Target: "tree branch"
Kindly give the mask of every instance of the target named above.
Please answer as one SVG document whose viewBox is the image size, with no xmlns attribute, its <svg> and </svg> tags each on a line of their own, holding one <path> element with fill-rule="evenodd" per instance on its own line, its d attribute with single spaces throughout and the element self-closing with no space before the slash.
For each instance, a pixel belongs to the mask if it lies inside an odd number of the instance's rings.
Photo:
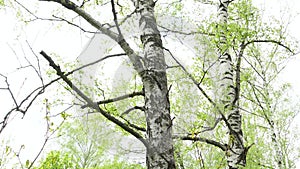
<svg viewBox="0 0 300 169">
<path fill-rule="evenodd" d="M 211 36 L 215 36 L 215 34 L 207 32 L 195 31 L 189 32 L 185 32 L 178 30 L 173 30 L 170 28 L 168 28 L 162 25 L 158 25 L 158 27 L 159 27 L 165 30 L 166 31 L 161 31 L 164 32 L 171 32 L 176 34 L 189 35 L 193 35 L 197 34 Z"/>
<path fill-rule="evenodd" d="M 97 34 L 101 33 L 98 31 L 90 31 L 86 30 L 80 26 L 70 21 L 68 21 L 68 20 L 61 17 L 60 17 L 53 15 L 51 16 L 58 19 L 57 21 L 60 21 L 65 22 L 71 25 L 72 26 L 76 27 L 82 31 L 86 33 Z"/>
<path fill-rule="evenodd" d="M 99 104 L 104 104 L 111 103 L 117 101 L 123 100 L 129 98 L 131 98 L 137 96 L 144 96 L 144 92 L 142 91 L 138 92 L 134 92 L 130 94 L 128 94 L 114 98 L 100 101 L 96 102 L 99 106 Z M 81 108 L 85 108 L 89 106 L 88 105 L 85 105 L 81 106 Z"/>
<path fill-rule="evenodd" d="M 123 36 L 120 29 L 117 17 L 117 13 L 115 9 L 115 7 L 114 0 L 111 0 L 112 11 L 114 19 L 115 24 L 118 32 L 119 34 L 119 39 L 123 39 Z"/>
<path fill-rule="evenodd" d="M 128 114 L 129 113 L 134 110 L 138 110 L 145 111 L 145 108 L 143 107 L 137 106 L 133 106 L 135 107 L 130 108 L 122 113 L 120 116 L 123 117 L 123 116 Z"/>
<path fill-rule="evenodd" d="M 285 48 L 286 49 L 294 55 L 295 54 L 290 48 L 278 41 L 274 40 L 253 40 L 251 41 L 247 41 L 249 42 L 245 43 L 245 47 L 250 44 L 255 43 L 274 43 Z"/>
<path fill-rule="evenodd" d="M 89 14 L 84 10 L 71 1 L 69 0 L 38 0 L 41 1 L 48 1 L 55 2 L 60 4 L 66 8 L 73 11 L 79 15 L 83 18 L 94 27 L 104 34 L 108 36 L 119 44 L 120 46 L 128 56 L 130 60 L 133 65 L 134 68 L 141 76 L 144 71 L 144 67 L 139 56 L 138 56 L 126 41 L 123 37 L 120 37 L 120 35 L 114 32 L 109 29 L 104 27 L 100 22 L 96 20 Z"/>
<path fill-rule="evenodd" d="M 205 132 L 214 130 L 215 128 L 222 119 L 223 118 L 217 118 L 213 126 L 211 127 L 205 127 L 203 125 L 203 128 L 206 128 L 205 129 L 198 132 L 197 132 L 192 133 L 196 135 L 204 132 Z"/>
<path fill-rule="evenodd" d="M 129 120 L 128 120 L 123 117 L 121 118 L 126 121 L 128 124 L 130 126 L 136 129 L 136 130 L 140 130 L 141 131 L 146 132 L 146 129 L 143 127 L 138 126 L 129 122 Z"/>
<path fill-rule="evenodd" d="M 126 131 L 131 134 L 139 140 L 147 147 L 148 147 L 147 141 L 137 132 L 130 127 L 125 124 L 107 112 L 99 107 L 97 103 L 94 102 L 79 89 L 68 79 L 64 72 L 63 73 L 61 69 L 52 59 L 52 58 L 43 51 L 41 51 L 40 54 L 48 61 L 50 66 L 56 71 L 58 76 L 62 78 L 65 83 L 70 87 L 71 87 L 73 91 L 77 93 L 79 96 L 85 100 L 90 108 L 94 109 L 99 112 L 106 118 L 110 121 L 111 121 Z"/>
<path fill-rule="evenodd" d="M 228 150 L 227 149 L 226 145 L 224 145 L 216 141 L 205 138 L 200 137 L 196 136 L 198 137 L 186 136 L 178 136 L 178 135 L 176 136 L 175 134 L 174 138 L 177 139 L 185 140 L 196 141 L 205 142 L 205 143 L 213 145 L 219 148 L 224 151 Z"/>
<path fill-rule="evenodd" d="M 175 61 L 182 69 L 188 76 L 193 82 L 204 96 L 214 107 L 221 116 L 229 130 L 237 136 L 238 136 L 238 133 L 235 132 L 230 125 L 226 117 L 223 112 L 222 112 L 220 108 L 209 96 L 205 91 L 195 79 L 186 69 L 174 56 L 170 50 L 166 48 L 162 47 L 162 48 L 168 52 Z"/>
<path fill-rule="evenodd" d="M 196 80 L 186 69 L 175 57 L 169 49 L 163 47 L 163 49 L 167 51 L 171 56 L 174 60 L 181 68 L 188 76 L 193 82 L 204 96 L 212 105 L 216 107 L 216 103 L 211 99 L 205 91 L 199 84 Z"/>
<path fill-rule="evenodd" d="M 103 33 L 107 35 L 111 38 L 117 41 L 118 39 L 118 35 L 114 32 L 108 29 L 104 28 L 102 24 L 98 21 L 96 20 L 89 14 L 81 8 L 71 1 L 69 0 L 38 0 L 41 1 L 50 1 L 55 2 L 60 4 L 66 8 L 73 11 L 82 17 L 89 23 Z"/>
</svg>

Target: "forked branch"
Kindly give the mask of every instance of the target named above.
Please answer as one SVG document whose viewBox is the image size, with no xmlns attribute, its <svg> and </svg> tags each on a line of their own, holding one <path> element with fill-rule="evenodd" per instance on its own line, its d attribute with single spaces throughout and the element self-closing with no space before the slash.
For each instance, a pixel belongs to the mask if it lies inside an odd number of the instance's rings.
<svg viewBox="0 0 300 169">
<path fill-rule="evenodd" d="M 61 69 L 60 66 L 55 63 L 49 55 L 48 55 L 43 51 L 41 51 L 40 54 L 48 61 L 50 66 L 54 69 L 59 77 L 61 77 L 66 84 L 83 99 L 87 102 L 88 107 L 89 107 L 99 112 L 106 118 L 110 121 L 111 121 L 126 131 L 131 134 L 139 140 L 147 147 L 148 145 L 146 140 L 137 132 L 133 129 L 104 110 L 100 108 L 96 102 L 94 102 L 87 96 L 78 88 L 73 84 Z"/>
</svg>

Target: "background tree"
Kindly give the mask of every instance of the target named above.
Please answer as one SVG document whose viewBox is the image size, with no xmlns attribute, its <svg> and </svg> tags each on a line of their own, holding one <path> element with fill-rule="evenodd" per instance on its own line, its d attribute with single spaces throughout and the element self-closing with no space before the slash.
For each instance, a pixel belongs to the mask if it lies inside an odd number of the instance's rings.
<svg viewBox="0 0 300 169">
<path fill-rule="evenodd" d="M 36 168 L 37 169 L 51 169 L 64 168 L 62 169 L 71 168 L 80 168 L 75 164 L 77 163 L 72 163 L 72 161 L 71 156 L 70 158 L 68 154 L 60 155 L 62 154 L 58 151 L 51 151 L 47 156 L 45 160 L 42 162 L 41 166 Z"/>
<path fill-rule="evenodd" d="M 109 154 L 106 151 L 110 150 L 114 142 L 118 142 L 118 136 L 113 135 L 113 130 L 111 129 L 104 123 L 101 124 L 99 117 L 94 116 L 90 115 L 89 117 L 78 118 L 70 122 L 66 123 L 60 128 L 61 132 L 60 145 L 62 147 L 61 151 L 68 154 L 72 157 L 71 162 L 78 165 L 78 167 L 83 168 L 88 168 L 93 166 L 97 166 L 99 164 L 104 163 L 107 159 L 105 154 Z M 114 139 L 114 141 L 111 140 Z"/>
</svg>

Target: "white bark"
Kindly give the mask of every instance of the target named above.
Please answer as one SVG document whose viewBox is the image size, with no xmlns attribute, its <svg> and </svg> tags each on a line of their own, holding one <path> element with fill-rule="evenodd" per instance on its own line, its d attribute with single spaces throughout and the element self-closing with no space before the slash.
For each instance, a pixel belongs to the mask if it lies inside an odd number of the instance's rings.
<svg viewBox="0 0 300 169">
<path fill-rule="evenodd" d="M 271 121 L 270 128 L 271 128 L 272 136 L 271 135 L 272 139 L 272 143 L 273 142 L 276 154 L 275 158 L 276 162 L 276 169 L 281 169 L 285 168 L 283 166 L 283 154 L 280 148 L 280 146 L 277 136 L 275 128 L 274 123 L 275 122 Z"/>
<path fill-rule="evenodd" d="M 141 74 L 145 92 L 145 107 L 147 126 L 147 135 L 148 143 L 146 159 L 148 169 L 171 169 L 175 168 L 175 165 L 172 136 L 172 122 L 170 116 L 170 107 L 169 103 L 166 70 L 166 66 L 161 39 L 154 16 L 154 2 L 151 0 L 141 0 L 139 3 L 140 17 L 139 24 L 141 32 L 141 39 L 144 49 L 144 61 L 145 71 Z"/>
<path fill-rule="evenodd" d="M 275 163 L 276 161 L 275 169 L 281 169 L 285 168 L 283 159 L 284 160 L 283 156 L 284 156 L 280 146 L 280 141 L 279 143 L 278 137 L 277 128 L 273 120 L 274 118 L 273 116 L 274 112 L 272 112 L 270 100 L 266 100 L 267 105 L 265 109 L 263 109 L 266 121 L 267 121 L 270 127 L 271 133 L 271 139 L 274 146 L 275 154 Z M 268 90 L 269 88 L 269 87 L 265 80 L 263 85 L 264 87 L 264 88 Z M 266 97 L 269 98 L 270 98 L 270 95 L 268 91 L 266 93 Z M 267 113 L 267 112 L 271 112 L 272 113 Z M 269 114 L 271 115 L 268 115 Z"/>
<path fill-rule="evenodd" d="M 218 11 L 218 20 L 219 24 L 218 27 L 220 35 L 219 44 L 218 43 L 219 49 L 219 72 L 218 74 L 219 78 L 218 83 L 219 81 L 218 89 L 219 87 L 218 96 L 218 104 L 223 112 L 224 114 L 228 114 L 227 123 L 228 121 L 229 135 L 228 148 L 226 152 L 226 156 L 228 164 L 228 167 L 233 169 L 238 167 L 238 165 L 245 166 L 246 162 L 246 155 L 245 148 L 243 145 L 243 136 L 241 126 L 241 116 L 237 105 L 238 101 L 236 96 L 239 94 L 235 89 L 234 82 L 234 74 L 232 66 L 233 65 L 231 57 L 227 47 L 226 30 L 226 26 L 228 18 L 228 6 L 231 0 L 220 0 Z"/>
</svg>

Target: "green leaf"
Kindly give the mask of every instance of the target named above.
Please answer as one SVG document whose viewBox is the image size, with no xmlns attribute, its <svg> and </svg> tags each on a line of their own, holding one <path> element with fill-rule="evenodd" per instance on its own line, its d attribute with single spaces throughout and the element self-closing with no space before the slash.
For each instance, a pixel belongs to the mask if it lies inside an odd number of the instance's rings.
<svg viewBox="0 0 300 169">
<path fill-rule="evenodd" d="M 29 167 L 30 163 L 30 161 L 28 160 L 26 160 L 26 165 L 24 166 Z"/>
<path fill-rule="evenodd" d="M 65 112 L 63 112 L 60 114 L 61 116 L 64 120 L 68 117 L 71 116 Z"/>
<path fill-rule="evenodd" d="M 9 146 L 6 146 L 6 148 L 5 153 L 8 154 L 10 153 L 11 149 Z"/>
</svg>

